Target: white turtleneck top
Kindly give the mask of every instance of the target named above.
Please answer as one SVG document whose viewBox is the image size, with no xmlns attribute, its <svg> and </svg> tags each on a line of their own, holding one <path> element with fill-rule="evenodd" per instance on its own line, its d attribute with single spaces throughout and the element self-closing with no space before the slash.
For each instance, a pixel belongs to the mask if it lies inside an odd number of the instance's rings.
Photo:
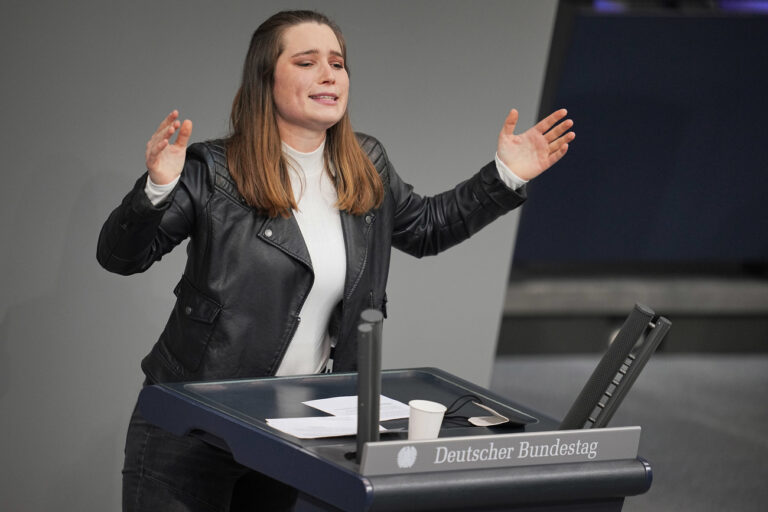
<svg viewBox="0 0 768 512">
<path fill-rule="evenodd" d="M 324 143 L 311 153 L 302 153 L 283 143 L 283 150 L 291 165 L 290 173 L 291 183 L 298 210 L 293 211 L 309 253 L 314 273 L 314 282 L 300 312 L 300 322 L 277 371 L 277 376 L 320 373 L 328 361 L 332 341 L 327 333 L 328 322 L 335 306 L 342 299 L 346 270 L 346 253 L 339 211 L 335 206 L 337 194 L 329 175 L 325 170 L 323 158 Z M 169 195 L 179 178 L 166 185 L 156 185 L 148 177 L 145 192 L 153 205 L 157 205 Z M 517 176 L 496 156 L 495 161 L 500 178 L 510 189 L 518 189 L 527 182 Z"/>
<path fill-rule="evenodd" d="M 320 372 L 326 364 L 330 351 L 330 339 L 327 333 L 328 321 L 335 306 L 342 298 L 346 273 L 346 255 L 339 210 L 335 206 L 337 199 L 336 189 L 325 169 L 323 158 L 324 143 L 311 153 L 301 153 L 283 143 L 283 149 L 291 165 L 291 184 L 298 207 L 293 214 L 299 226 L 311 259 L 314 275 L 313 285 L 301 309 L 299 326 L 277 371 L 277 375 L 289 375 L 315 373 Z"/>
</svg>

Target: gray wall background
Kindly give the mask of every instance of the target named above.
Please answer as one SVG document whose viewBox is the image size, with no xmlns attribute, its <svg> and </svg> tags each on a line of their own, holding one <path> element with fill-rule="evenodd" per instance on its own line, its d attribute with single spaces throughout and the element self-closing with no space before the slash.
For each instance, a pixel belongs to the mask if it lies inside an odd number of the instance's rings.
<svg viewBox="0 0 768 512">
<path fill-rule="evenodd" d="M 518 107 L 523 130 L 534 123 L 556 2 L 493 1 L 323 2 L 186 2 L 4 1 L 0 21 L 2 184 L 0 191 L 1 274 L 0 333 L 0 509 L 10 511 L 65 510 L 118 510 L 125 427 L 142 380 L 139 363 L 156 339 L 173 304 L 172 288 L 181 275 L 185 254 L 180 247 L 143 275 L 126 278 L 106 273 L 94 259 L 99 226 L 143 170 L 144 144 L 164 115 L 175 107 L 195 122 L 194 141 L 222 135 L 251 33 L 264 18 L 282 8 L 311 7 L 327 13 L 340 24 L 348 41 L 352 78 L 351 112 L 356 129 L 374 134 L 383 142 L 401 175 L 423 193 L 435 193 L 454 185 L 492 158 L 498 131 L 509 108 Z M 390 317 L 385 326 L 384 367 L 437 366 L 484 385 L 489 382 L 517 219 L 512 213 L 464 244 L 436 258 L 420 261 L 395 253 L 389 287 Z"/>
</svg>

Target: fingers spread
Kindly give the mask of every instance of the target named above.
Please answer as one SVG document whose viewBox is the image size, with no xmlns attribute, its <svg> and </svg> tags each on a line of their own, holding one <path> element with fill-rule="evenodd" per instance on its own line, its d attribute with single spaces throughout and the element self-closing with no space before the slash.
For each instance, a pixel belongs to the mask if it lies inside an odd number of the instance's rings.
<svg viewBox="0 0 768 512">
<path fill-rule="evenodd" d="M 188 143 L 192 130 L 193 125 L 191 120 L 185 120 L 180 127 L 178 136 L 174 144 L 179 147 L 185 147 Z"/>
<path fill-rule="evenodd" d="M 565 155 L 568 150 L 568 143 L 562 145 L 559 150 L 549 155 L 549 165 L 550 167 L 558 161 Z"/>
<path fill-rule="evenodd" d="M 519 115 L 518 111 L 516 109 L 512 109 L 505 120 L 502 131 L 505 135 L 513 135 L 516 125 L 518 121 Z"/>
<path fill-rule="evenodd" d="M 170 138 L 178 127 L 178 121 L 171 121 L 170 125 L 165 123 L 166 122 L 161 123 L 157 130 L 151 137 L 149 143 L 151 144 L 156 143 L 160 140 Z"/>
<path fill-rule="evenodd" d="M 569 119 L 562 122 L 548 131 L 545 135 L 546 142 L 551 142 L 555 140 L 573 126 L 573 121 Z"/>
<path fill-rule="evenodd" d="M 575 139 L 575 132 L 569 132 L 563 136 L 558 138 L 553 141 L 549 143 L 548 147 L 549 149 L 549 153 L 551 154 L 561 149 L 563 145 L 566 145 Z"/>
<path fill-rule="evenodd" d="M 179 115 L 178 110 L 173 110 L 167 117 L 163 119 L 157 128 L 156 133 L 160 132 L 166 127 L 173 123 L 177 119 Z"/>
<path fill-rule="evenodd" d="M 178 121 L 174 121 L 170 126 L 166 128 L 162 135 L 162 138 L 166 140 L 170 139 L 178 128 L 179 127 L 179 123 Z"/>
<path fill-rule="evenodd" d="M 567 109 L 559 109 L 548 116 L 536 124 L 536 129 L 542 134 L 547 132 L 553 126 L 567 115 Z"/>
</svg>

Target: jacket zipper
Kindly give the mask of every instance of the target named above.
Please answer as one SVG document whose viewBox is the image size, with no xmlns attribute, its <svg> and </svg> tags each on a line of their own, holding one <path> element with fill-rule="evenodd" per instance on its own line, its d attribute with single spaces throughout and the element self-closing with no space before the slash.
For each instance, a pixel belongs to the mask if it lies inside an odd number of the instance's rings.
<svg viewBox="0 0 768 512">
<path fill-rule="evenodd" d="M 347 300 L 351 297 L 364 273 L 367 265 L 368 249 L 368 235 L 373 224 L 369 224 L 368 229 L 365 234 L 365 238 L 366 240 L 364 257 L 362 265 L 356 279 L 353 283 L 348 292 L 345 294 L 344 299 Z M 343 231 L 343 233 L 345 240 L 345 246 L 347 242 L 346 239 L 346 235 Z"/>
<path fill-rule="evenodd" d="M 297 314 L 295 320 L 288 336 L 284 343 L 279 357 L 271 373 L 274 374 L 279 368 L 283 360 L 288 347 L 292 341 L 301 321 L 301 317 Z M 314 273 L 310 271 L 312 278 L 309 289 L 302 299 L 298 309 L 299 314 L 302 310 L 305 302 L 314 283 Z"/>
<path fill-rule="evenodd" d="M 346 300 L 350 299 L 361 279 L 367 264 L 367 260 L 368 250 L 366 246 L 366 250 L 363 262 L 360 270 L 358 274 L 357 278 L 350 288 L 348 292 L 345 297 Z"/>
</svg>

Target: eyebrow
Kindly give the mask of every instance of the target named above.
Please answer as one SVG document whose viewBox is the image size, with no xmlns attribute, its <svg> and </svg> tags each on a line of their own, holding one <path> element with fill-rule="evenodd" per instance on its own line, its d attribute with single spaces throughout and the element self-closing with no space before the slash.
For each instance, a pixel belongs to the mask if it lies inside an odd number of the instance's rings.
<svg viewBox="0 0 768 512">
<path fill-rule="evenodd" d="M 297 57 L 299 56 L 319 54 L 321 52 L 317 49 L 310 49 L 300 52 L 299 52 L 291 56 L 291 58 Z M 339 52 L 334 50 L 330 50 L 331 55 L 343 58 L 343 55 Z"/>
</svg>

